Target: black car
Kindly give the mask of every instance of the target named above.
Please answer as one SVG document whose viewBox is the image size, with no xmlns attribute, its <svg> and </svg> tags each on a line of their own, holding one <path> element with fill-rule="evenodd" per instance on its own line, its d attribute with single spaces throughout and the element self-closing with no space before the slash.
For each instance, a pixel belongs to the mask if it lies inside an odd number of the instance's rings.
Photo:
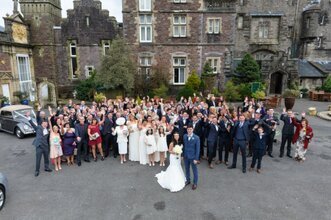
<svg viewBox="0 0 331 220">
<path fill-rule="evenodd" d="M 35 122 L 36 115 L 32 107 L 25 105 L 10 105 L 12 106 L 7 106 L 0 109 L 0 130 L 3 131 L 14 134 L 20 139 L 24 138 L 24 136 L 35 133 L 26 116 L 25 116 L 27 112 L 30 112 L 30 115 L 33 121 Z"/>
</svg>

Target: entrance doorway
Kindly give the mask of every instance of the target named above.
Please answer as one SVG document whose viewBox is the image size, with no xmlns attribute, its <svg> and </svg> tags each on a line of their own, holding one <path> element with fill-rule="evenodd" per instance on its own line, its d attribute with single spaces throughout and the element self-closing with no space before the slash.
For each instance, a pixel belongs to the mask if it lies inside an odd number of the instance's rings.
<svg viewBox="0 0 331 220">
<path fill-rule="evenodd" d="M 2 92 L 3 96 L 7 97 L 9 100 L 10 102 L 10 93 L 9 84 L 3 84 L 1 85 L 2 87 Z"/>
<path fill-rule="evenodd" d="M 270 94 L 282 94 L 283 88 L 283 80 L 284 74 L 280 72 L 276 72 L 271 75 L 270 84 Z"/>
</svg>

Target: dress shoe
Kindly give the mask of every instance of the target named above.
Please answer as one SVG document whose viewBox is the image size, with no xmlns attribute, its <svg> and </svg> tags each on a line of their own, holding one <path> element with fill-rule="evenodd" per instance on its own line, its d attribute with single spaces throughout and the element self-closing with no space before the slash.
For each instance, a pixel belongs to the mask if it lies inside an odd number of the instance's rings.
<svg viewBox="0 0 331 220">
<path fill-rule="evenodd" d="M 287 154 L 287 157 L 292 158 L 294 158 L 289 154 Z"/>
<path fill-rule="evenodd" d="M 273 158 L 273 155 L 270 153 L 267 155 L 272 158 Z"/>
<path fill-rule="evenodd" d="M 185 186 L 190 185 L 192 183 L 190 181 L 186 181 L 185 184 Z"/>
<path fill-rule="evenodd" d="M 237 167 L 233 166 L 229 166 L 228 169 L 235 169 Z"/>
<path fill-rule="evenodd" d="M 283 156 L 283 154 L 280 154 L 279 157 L 282 158 Z"/>
<path fill-rule="evenodd" d="M 228 162 L 226 161 L 223 163 L 227 166 L 228 166 Z"/>
<path fill-rule="evenodd" d="M 197 189 L 197 185 L 193 184 L 192 186 L 192 190 L 196 190 Z"/>
<path fill-rule="evenodd" d="M 252 154 L 248 154 L 247 157 L 248 158 L 252 157 Z"/>
<path fill-rule="evenodd" d="M 77 166 L 81 166 L 81 162 L 76 163 L 79 165 Z"/>
<path fill-rule="evenodd" d="M 243 169 L 242 172 L 245 173 L 246 173 L 246 169 Z"/>
<path fill-rule="evenodd" d="M 223 162 L 219 160 L 214 163 L 217 165 L 222 163 Z"/>
<path fill-rule="evenodd" d="M 35 177 L 39 176 L 39 171 L 35 171 Z"/>
<path fill-rule="evenodd" d="M 90 163 L 90 160 L 89 159 L 85 159 L 84 161 Z"/>
<path fill-rule="evenodd" d="M 51 172 L 53 171 L 49 168 L 45 169 L 46 172 Z"/>
<path fill-rule="evenodd" d="M 257 169 L 257 173 L 261 174 L 259 173 L 261 173 L 260 169 Z"/>
</svg>

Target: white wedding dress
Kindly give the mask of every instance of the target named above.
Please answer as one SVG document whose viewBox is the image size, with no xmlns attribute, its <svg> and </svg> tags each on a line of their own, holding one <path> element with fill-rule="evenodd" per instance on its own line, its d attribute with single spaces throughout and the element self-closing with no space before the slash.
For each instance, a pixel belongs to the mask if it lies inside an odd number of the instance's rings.
<svg viewBox="0 0 331 220">
<path fill-rule="evenodd" d="M 173 154 L 170 154 L 170 163 L 166 171 L 161 171 L 161 173 L 156 174 L 155 178 L 156 177 L 158 182 L 161 186 L 161 187 L 169 190 L 172 192 L 177 192 L 181 190 L 185 187 L 186 178 L 183 171 L 181 164 L 181 157 Z"/>
</svg>

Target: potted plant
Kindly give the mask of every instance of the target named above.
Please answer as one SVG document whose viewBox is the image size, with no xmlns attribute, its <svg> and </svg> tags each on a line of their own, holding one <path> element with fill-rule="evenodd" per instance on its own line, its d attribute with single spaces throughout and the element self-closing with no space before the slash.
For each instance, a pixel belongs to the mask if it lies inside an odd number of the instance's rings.
<svg viewBox="0 0 331 220">
<path fill-rule="evenodd" d="M 284 102 L 286 109 L 292 109 L 295 103 L 295 99 L 300 95 L 300 91 L 295 89 L 286 89 L 283 94 Z"/>
<path fill-rule="evenodd" d="M 1 107 L 3 107 L 9 105 L 9 98 L 5 96 L 0 96 L 0 103 Z"/>
<path fill-rule="evenodd" d="M 26 105 L 30 104 L 29 103 L 28 97 L 28 93 L 19 91 L 17 91 L 12 94 L 19 99 L 21 104 Z"/>
</svg>

